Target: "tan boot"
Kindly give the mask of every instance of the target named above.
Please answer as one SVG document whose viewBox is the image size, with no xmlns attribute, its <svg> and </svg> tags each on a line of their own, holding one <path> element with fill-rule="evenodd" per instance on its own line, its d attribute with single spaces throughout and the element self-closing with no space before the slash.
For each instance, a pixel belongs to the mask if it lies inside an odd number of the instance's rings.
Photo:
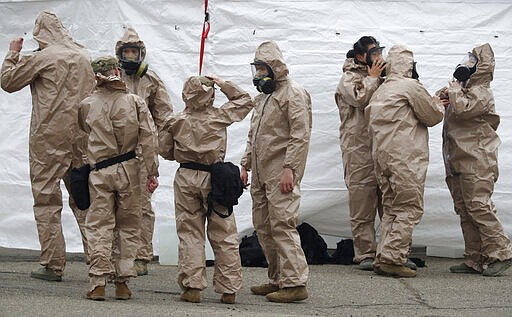
<svg viewBox="0 0 512 317">
<path fill-rule="evenodd" d="M 277 291 L 266 295 L 267 300 L 272 302 L 287 303 L 304 300 L 308 298 L 308 294 L 307 290 L 305 286 L 298 286 L 296 287 L 289 287 L 280 289 Z"/>
<path fill-rule="evenodd" d="M 387 276 L 410 277 L 415 277 L 416 275 L 416 271 L 409 268 L 403 265 L 397 265 L 391 264 L 379 263 L 374 265 L 374 270 L 377 274 Z"/>
<path fill-rule="evenodd" d="M 132 294 L 126 283 L 127 282 L 117 283 L 118 282 L 115 283 L 116 287 L 115 294 L 115 298 L 119 300 L 127 300 L 131 298 L 132 296 Z"/>
<path fill-rule="evenodd" d="M 86 297 L 87 299 L 99 301 L 104 301 L 105 299 L 105 286 L 96 286 L 94 290 L 87 292 Z"/>
<path fill-rule="evenodd" d="M 236 294 L 235 294 L 226 293 L 222 294 L 220 301 L 223 303 L 228 304 L 234 304 L 235 302 Z"/>
<path fill-rule="evenodd" d="M 180 296 L 180 300 L 195 303 L 199 303 L 201 302 L 200 295 L 200 289 L 188 288 L 182 292 Z"/>
<path fill-rule="evenodd" d="M 277 285 L 272 284 L 268 283 L 269 284 L 256 285 L 251 287 L 250 289 L 253 294 L 258 295 L 267 295 L 267 294 L 275 292 L 279 290 L 279 286 Z"/>
</svg>

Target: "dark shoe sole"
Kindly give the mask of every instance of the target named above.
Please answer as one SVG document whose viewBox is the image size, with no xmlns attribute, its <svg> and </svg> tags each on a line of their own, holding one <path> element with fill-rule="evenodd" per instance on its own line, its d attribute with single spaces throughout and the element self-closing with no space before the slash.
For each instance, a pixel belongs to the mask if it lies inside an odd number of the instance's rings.
<svg viewBox="0 0 512 317">
<path fill-rule="evenodd" d="M 31 272 L 30 277 L 37 279 L 49 281 L 60 282 L 62 281 L 62 277 L 51 277 L 43 275 L 37 275 L 32 273 Z"/>
<path fill-rule="evenodd" d="M 104 301 L 105 299 L 105 297 L 95 296 L 87 296 L 86 298 L 90 300 L 99 301 Z"/>
</svg>

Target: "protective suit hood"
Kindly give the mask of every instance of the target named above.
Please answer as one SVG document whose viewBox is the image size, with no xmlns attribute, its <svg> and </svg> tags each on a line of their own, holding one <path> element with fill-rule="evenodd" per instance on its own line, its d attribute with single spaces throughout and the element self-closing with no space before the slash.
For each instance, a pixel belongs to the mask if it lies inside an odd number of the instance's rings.
<svg viewBox="0 0 512 317">
<path fill-rule="evenodd" d="M 117 41 L 115 49 L 116 56 L 120 57 L 119 54 L 119 49 L 123 46 L 129 44 L 134 45 L 139 47 L 141 51 L 141 60 L 144 60 L 146 55 L 146 49 L 144 43 L 140 38 L 138 34 L 132 27 L 128 27 L 125 32 L 122 38 L 118 41 Z"/>
<path fill-rule="evenodd" d="M 96 73 L 96 86 L 99 87 L 104 87 L 117 90 L 127 91 L 127 89 L 126 84 L 122 81 L 120 77 L 116 76 L 105 76 L 100 73 Z"/>
<path fill-rule="evenodd" d="M 260 44 L 255 53 L 254 61 L 260 61 L 264 62 L 270 66 L 275 76 L 274 80 L 278 81 L 285 78 L 289 72 L 284 60 L 284 58 L 280 49 L 277 44 L 273 41 L 266 41 Z"/>
<path fill-rule="evenodd" d="M 489 85 L 493 78 L 493 74 L 495 66 L 495 62 L 494 53 L 490 45 L 487 43 L 473 49 L 472 52 L 477 58 L 478 60 L 476 71 L 471 75 L 468 87 L 474 85 L 480 85 L 485 84 Z"/>
<path fill-rule="evenodd" d="M 185 82 L 183 88 L 182 94 L 182 98 L 185 103 L 185 110 L 194 111 L 204 111 L 208 108 L 213 106 L 214 98 L 214 88 L 203 85 L 198 76 L 190 76 Z"/>
<path fill-rule="evenodd" d="M 351 71 L 354 72 L 367 72 L 367 66 L 363 64 L 355 62 L 355 58 L 347 58 L 344 63 L 342 68 L 343 72 Z"/>
<path fill-rule="evenodd" d="M 413 54 L 411 50 L 402 45 L 394 45 L 389 51 L 386 60 L 387 63 L 386 70 L 387 77 L 401 77 L 412 78 L 413 62 Z"/>
<path fill-rule="evenodd" d="M 64 45 L 68 47 L 78 47 L 82 48 L 83 46 L 75 42 L 71 37 L 66 29 L 65 29 L 60 20 L 54 13 L 44 10 L 46 11 L 41 12 L 36 19 L 35 24 L 33 31 L 33 38 L 38 42 L 41 49 L 43 49 L 51 45 L 56 44 L 60 44 Z"/>
</svg>

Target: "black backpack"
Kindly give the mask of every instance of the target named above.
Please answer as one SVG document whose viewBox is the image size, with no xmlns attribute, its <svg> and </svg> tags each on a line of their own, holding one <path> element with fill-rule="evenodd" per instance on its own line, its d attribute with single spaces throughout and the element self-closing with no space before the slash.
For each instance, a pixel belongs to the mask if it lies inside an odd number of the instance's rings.
<svg viewBox="0 0 512 317">
<path fill-rule="evenodd" d="M 331 260 L 332 258 L 331 263 L 338 264 L 347 265 L 354 264 L 353 259 L 355 255 L 355 254 L 353 246 L 353 240 L 351 239 L 342 239 L 341 241 L 337 243 L 337 247 L 335 252 L 332 255 Z"/>
<path fill-rule="evenodd" d="M 90 197 L 89 186 L 88 182 L 91 169 L 89 163 L 78 168 L 72 168 L 70 172 L 70 189 L 71 195 L 76 205 L 79 209 L 83 211 L 88 209 L 90 205 Z"/>
<path fill-rule="evenodd" d="M 213 211 L 223 218 L 229 217 L 233 211 L 233 206 L 238 204 L 238 198 L 242 195 L 244 187 L 240 177 L 240 172 L 239 167 L 230 162 L 219 162 L 211 165 L 211 191 L 208 196 L 208 210 L 207 215 L 209 216 Z M 219 212 L 214 209 L 213 202 L 222 205 L 228 209 L 228 215 Z"/>
<path fill-rule="evenodd" d="M 330 259 L 327 249 L 327 245 L 323 238 L 319 235 L 317 230 L 313 227 L 307 223 L 303 223 L 296 228 L 300 236 L 301 242 L 301 246 L 303 250 L 308 264 L 322 264 L 329 263 Z"/>
<path fill-rule="evenodd" d="M 251 236 L 244 236 L 239 246 L 239 250 L 241 261 L 242 266 L 247 267 L 268 267 L 268 263 L 265 256 L 257 236 L 256 232 L 255 230 Z"/>
</svg>

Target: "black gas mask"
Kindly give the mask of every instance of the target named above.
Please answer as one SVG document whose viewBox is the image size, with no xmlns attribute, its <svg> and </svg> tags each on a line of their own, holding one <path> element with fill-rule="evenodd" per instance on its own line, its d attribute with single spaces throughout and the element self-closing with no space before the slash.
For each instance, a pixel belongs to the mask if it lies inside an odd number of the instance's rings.
<svg viewBox="0 0 512 317">
<path fill-rule="evenodd" d="M 143 77 L 146 73 L 148 69 L 148 64 L 142 60 L 141 48 L 136 45 L 124 45 L 119 48 L 118 55 L 117 53 L 120 63 L 120 67 L 125 70 L 127 75 L 135 75 L 138 77 Z M 133 48 L 138 50 L 138 57 L 135 59 L 128 59 L 123 56 L 123 50 L 128 48 Z"/>
<path fill-rule="evenodd" d="M 476 72 L 476 67 L 478 63 L 478 59 L 477 58 L 474 54 L 470 53 L 469 52 L 457 66 L 452 76 L 460 82 L 466 82 L 470 78 L 472 74 Z"/>
<path fill-rule="evenodd" d="M 418 80 L 419 79 L 419 75 L 417 71 L 416 64 L 418 63 L 414 62 L 413 61 L 412 76 L 410 76 L 414 79 Z"/>
<path fill-rule="evenodd" d="M 266 94 L 270 94 L 275 91 L 276 85 L 274 74 L 270 66 L 264 62 L 258 61 L 253 62 L 255 63 L 251 63 L 251 68 L 253 76 L 253 83 L 259 92 Z"/>
</svg>

